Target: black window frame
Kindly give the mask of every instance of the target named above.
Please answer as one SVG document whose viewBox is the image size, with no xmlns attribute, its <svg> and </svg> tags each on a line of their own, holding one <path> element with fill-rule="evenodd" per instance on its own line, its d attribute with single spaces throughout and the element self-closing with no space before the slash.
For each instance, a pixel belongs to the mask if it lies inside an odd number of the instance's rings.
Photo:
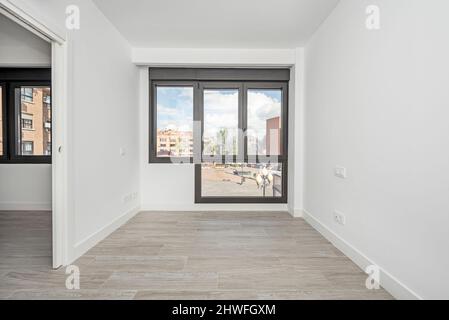
<svg viewBox="0 0 449 320">
<path fill-rule="evenodd" d="M 282 155 L 275 155 L 277 158 L 277 163 L 282 165 L 282 193 L 280 197 L 262 197 L 258 196 L 248 197 L 249 196 L 238 197 L 202 196 L 202 184 L 201 165 L 204 163 L 209 163 L 215 161 L 225 163 L 226 157 L 224 156 L 215 159 L 208 156 L 208 161 L 204 160 L 202 152 L 203 146 L 201 148 L 201 164 L 197 164 L 195 164 L 195 203 L 207 203 L 211 204 L 216 203 L 287 203 L 288 183 L 288 82 L 273 82 L 269 81 L 263 82 L 257 82 L 252 81 L 240 83 L 242 87 L 242 92 L 239 103 L 239 128 L 245 133 L 242 147 L 239 141 L 239 152 L 243 147 L 243 163 L 250 164 L 266 164 L 266 158 L 273 156 L 271 155 L 260 155 L 248 154 L 248 145 L 246 133 L 248 129 L 247 102 L 247 95 L 248 89 L 280 89 L 282 93 L 281 119 L 282 123 Z M 204 86 L 199 88 L 209 88 L 224 89 L 226 82 L 221 82 L 216 85 L 212 85 L 207 81 Z M 202 132 L 204 127 L 203 109 L 204 105 L 200 103 L 200 117 Z M 233 163 L 237 163 L 238 157 L 232 157 Z"/>
<path fill-rule="evenodd" d="M 193 163 L 195 170 L 194 188 L 195 192 L 194 197 L 196 203 L 287 203 L 288 187 L 288 96 L 290 69 L 215 69 L 167 68 L 149 68 L 149 84 L 150 88 L 149 113 L 149 163 Z M 282 195 L 278 197 L 262 197 L 258 196 L 252 197 L 203 197 L 201 193 L 202 184 L 201 175 L 201 163 L 214 161 L 213 157 L 207 156 L 207 162 L 203 158 L 203 143 L 202 135 L 204 131 L 204 111 L 203 89 L 239 89 L 239 105 L 238 126 L 245 134 L 244 140 L 238 143 L 238 153 L 243 152 L 243 157 L 231 156 L 233 164 L 242 158 L 244 163 L 264 163 L 270 155 L 247 155 L 247 91 L 251 89 L 280 89 L 282 93 L 282 105 L 281 114 L 282 128 L 281 132 L 282 138 L 282 155 L 276 155 L 277 161 L 282 167 Z M 157 157 L 157 98 L 155 93 L 158 85 L 165 86 L 193 86 L 193 120 L 201 123 L 200 128 L 193 127 L 193 140 L 194 149 L 192 157 Z M 220 155 L 216 160 L 224 162 L 225 158 L 230 159 Z"/>
<path fill-rule="evenodd" d="M 49 87 L 51 91 L 51 68 L 0 68 L 0 85 L 2 86 L 3 112 L 2 131 L 3 129 L 3 154 L 0 158 L 0 163 L 21 164 L 39 164 L 44 163 L 51 164 L 52 160 L 52 155 L 22 155 L 18 153 L 18 148 L 16 144 L 18 130 L 21 123 L 20 113 L 17 113 L 15 104 L 16 98 L 16 89 L 24 86 L 39 87 Z M 50 93 L 50 103 L 52 101 Z M 52 108 L 52 102 L 49 107 Z"/>
<path fill-rule="evenodd" d="M 157 156 L 157 147 L 158 143 L 157 138 L 157 97 L 156 93 L 157 87 L 192 87 L 193 93 L 193 107 L 192 105 L 193 119 L 195 120 L 194 116 L 195 110 L 195 92 L 197 89 L 195 81 L 164 81 L 154 80 L 150 82 L 150 101 L 149 124 L 149 134 L 150 132 L 149 141 L 149 163 L 172 163 L 173 159 L 178 163 L 193 163 L 193 157 L 165 157 Z M 170 139 L 166 143 L 169 147 L 171 143 Z"/>
<path fill-rule="evenodd" d="M 2 152 L 0 156 L 0 163 L 1 163 L 5 162 L 8 158 L 8 152 L 7 148 L 8 142 L 8 134 L 7 125 L 8 121 L 7 112 L 8 107 L 7 106 L 7 87 L 6 82 L 0 80 L 0 85 L 2 94 L 1 97 L 2 101 L 1 102 L 2 107 L 1 111 L 2 121 L 2 125 L 0 129 L 2 132 L 2 144 L 1 148 Z"/>
<path fill-rule="evenodd" d="M 205 90 L 218 90 L 237 89 L 239 93 L 238 110 L 238 129 L 243 129 L 243 107 L 244 91 L 243 84 L 238 82 L 230 81 L 204 81 L 199 83 L 199 102 L 197 114 L 198 114 L 198 120 L 201 124 L 201 131 L 199 134 L 201 138 L 204 131 L 204 103 L 203 98 L 205 97 L 201 93 Z M 226 156 L 217 156 L 205 155 L 203 154 L 204 148 L 204 142 L 202 138 L 201 140 L 200 149 L 199 153 L 201 158 L 201 162 L 204 161 L 203 157 L 205 156 L 209 158 L 209 161 L 223 162 L 226 160 Z M 242 144 L 238 140 L 238 148 L 237 155 L 232 155 L 233 162 L 235 162 L 240 154 L 245 155 L 245 150 Z"/>
</svg>

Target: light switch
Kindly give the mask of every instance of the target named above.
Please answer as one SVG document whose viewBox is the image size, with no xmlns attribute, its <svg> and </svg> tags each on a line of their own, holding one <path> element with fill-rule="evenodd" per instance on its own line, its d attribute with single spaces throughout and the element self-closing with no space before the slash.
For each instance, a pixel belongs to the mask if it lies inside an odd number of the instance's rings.
<svg viewBox="0 0 449 320">
<path fill-rule="evenodd" d="M 334 175 L 339 178 L 346 179 L 347 175 L 346 170 L 346 168 L 338 166 L 337 165 L 334 169 Z"/>
<path fill-rule="evenodd" d="M 336 211 L 334 211 L 334 216 L 333 214 L 334 220 L 335 222 L 343 226 L 346 224 L 346 219 L 344 214 L 340 212 Z"/>
</svg>

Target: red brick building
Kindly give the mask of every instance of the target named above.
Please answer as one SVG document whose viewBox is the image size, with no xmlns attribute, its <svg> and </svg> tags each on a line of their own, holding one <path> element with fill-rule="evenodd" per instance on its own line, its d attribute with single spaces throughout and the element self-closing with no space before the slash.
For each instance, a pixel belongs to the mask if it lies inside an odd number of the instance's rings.
<svg viewBox="0 0 449 320">
<path fill-rule="evenodd" d="M 266 150 L 267 154 L 272 155 L 279 155 L 282 153 L 281 136 L 281 119 L 279 116 L 266 120 Z"/>
</svg>

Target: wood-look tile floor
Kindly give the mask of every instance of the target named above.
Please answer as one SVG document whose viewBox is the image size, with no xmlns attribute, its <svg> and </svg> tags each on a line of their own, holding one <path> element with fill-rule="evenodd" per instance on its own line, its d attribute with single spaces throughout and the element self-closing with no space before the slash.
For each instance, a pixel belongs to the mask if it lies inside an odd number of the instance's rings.
<svg viewBox="0 0 449 320">
<path fill-rule="evenodd" d="M 294 219 L 286 212 L 143 212 L 139 214 L 92 249 L 74 263 L 80 268 L 80 290 L 67 290 L 65 286 L 66 276 L 64 267 L 58 270 L 51 270 L 51 214 L 47 212 L 0 212 L 0 299 L 393 299 L 385 290 L 366 290 L 365 285 L 366 275 L 353 263 L 302 219 Z"/>
</svg>

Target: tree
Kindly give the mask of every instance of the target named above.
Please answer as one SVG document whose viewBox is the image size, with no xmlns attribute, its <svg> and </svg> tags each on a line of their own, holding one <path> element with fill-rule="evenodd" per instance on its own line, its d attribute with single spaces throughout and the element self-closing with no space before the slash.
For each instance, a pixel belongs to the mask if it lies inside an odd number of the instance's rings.
<svg viewBox="0 0 449 320">
<path fill-rule="evenodd" d="M 221 146 L 221 153 L 222 155 L 226 152 L 224 152 L 226 149 L 226 143 L 228 132 L 229 131 L 225 128 L 221 128 L 223 129 L 220 129 L 217 135 L 218 141 L 218 145 Z"/>
</svg>

